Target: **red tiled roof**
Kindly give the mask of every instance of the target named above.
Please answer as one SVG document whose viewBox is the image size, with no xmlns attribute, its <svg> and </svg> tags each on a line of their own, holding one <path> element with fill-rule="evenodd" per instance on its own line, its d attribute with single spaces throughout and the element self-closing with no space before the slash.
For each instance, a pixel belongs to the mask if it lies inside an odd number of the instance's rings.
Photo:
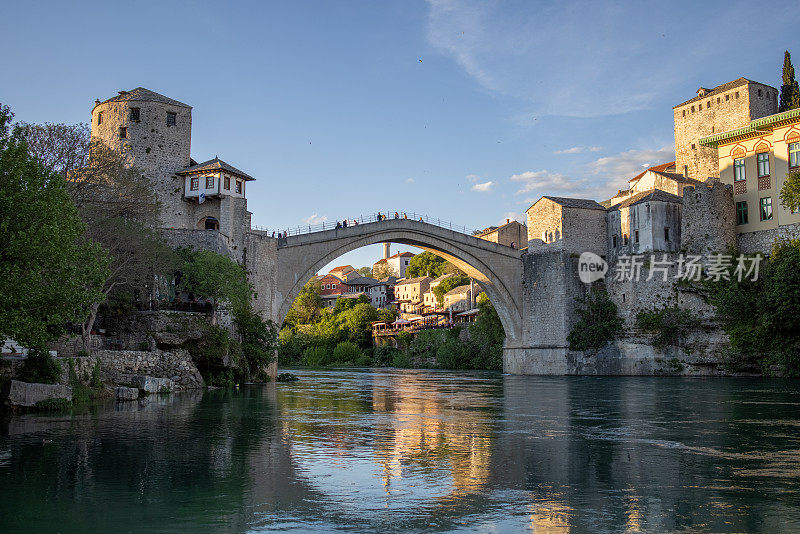
<svg viewBox="0 0 800 534">
<path fill-rule="evenodd" d="M 675 165 L 675 161 L 662 164 L 651 167 L 642 172 L 633 178 L 629 180 L 629 183 L 639 180 L 647 171 L 665 172 L 667 168 L 671 167 Z"/>
</svg>

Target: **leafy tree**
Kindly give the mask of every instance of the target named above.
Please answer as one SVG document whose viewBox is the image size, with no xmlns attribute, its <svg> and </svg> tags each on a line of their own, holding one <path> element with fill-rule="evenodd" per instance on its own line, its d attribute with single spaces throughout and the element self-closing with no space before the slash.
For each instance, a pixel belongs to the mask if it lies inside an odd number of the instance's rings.
<svg viewBox="0 0 800 534">
<path fill-rule="evenodd" d="M 49 171 L 29 154 L 28 146 L 19 127 L 9 134 L 9 126 L 13 115 L 7 107 L 0 107 L 0 335 L 11 338 L 28 347 L 39 348 L 62 332 L 67 323 L 81 323 L 88 315 L 90 310 L 103 296 L 100 289 L 108 274 L 109 256 L 99 244 L 85 238 L 85 226 L 67 192 L 64 177 Z"/>
<path fill-rule="evenodd" d="M 436 296 L 438 305 L 442 307 L 443 303 L 444 295 L 451 290 L 462 285 L 466 285 L 470 283 L 470 278 L 465 275 L 455 275 L 441 281 L 433 290 L 434 295 Z"/>
<path fill-rule="evenodd" d="M 800 240 L 777 241 L 769 258 L 761 263 L 758 279 L 754 281 L 749 277 L 740 281 L 731 271 L 728 279 L 710 284 L 711 301 L 715 305 L 718 316 L 730 340 L 732 348 L 742 354 L 746 360 L 753 361 L 760 364 L 765 372 L 770 373 L 772 366 L 778 366 L 783 373 L 793 376 L 800 376 L 800 316 L 797 312 L 800 307 Z"/>
<path fill-rule="evenodd" d="M 275 352 L 277 348 L 277 329 L 272 321 L 264 319 L 249 308 L 245 310 L 239 310 L 234 317 L 234 324 L 240 337 L 241 349 L 245 367 L 244 371 L 248 380 L 254 378 L 258 380 L 264 380 L 266 368 L 276 357 Z"/>
<path fill-rule="evenodd" d="M 780 91 L 780 101 L 778 111 L 781 112 L 790 110 L 800 108 L 800 87 L 795 77 L 795 71 L 791 61 L 791 57 L 788 50 L 785 52 L 782 76 L 782 83 Z"/>
<path fill-rule="evenodd" d="M 426 276 L 434 278 L 440 277 L 447 261 L 443 258 L 428 251 L 425 251 L 413 257 L 410 261 L 406 269 L 406 278 L 412 278 Z"/>
<path fill-rule="evenodd" d="M 338 344 L 333 351 L 333 361 L 339 363 L 356 363 L 363 355 L 362 351 L 356 344 L 349 341 L 346 341 Z"/>
<path fill-rule="evenodd" d="M 371 327 L 371 323 L 377 320 L 378 315 L 377 310 L 367 303 L 360 302 L 340 315 L 340 319 L 341 325 L 346 332 L 348 340 L 365 348 L 371 346 L 372 338 Z"/>
<path fill-rule="evenodd" d="M 569 346 L 571 350 L 590 351 L 597 351 L 607 343 L 614 340 L 622 330 L 623 322 L 617 313 L 617 307 L 610 298 L 605 290 L 593 287 L 589 294 L 582 298 L 576 298 L 578 319 L 568 337 Z"/>
<path fill-rule="evenodd" d="M 235 315 L 248 309 L 252 293 L 252 289 L 247 279 L 245 269 L 228 257 L 206 250 L 194 252 L 183 252 L 188 257 L 183 266 L 180 288 L 185 291 L 211 300 L 212 306 L 216 309 L 221 302 L 229 303 Z"/>
<path fill-rule="evenodd" d="M 788 173 L 781 189 L 779 197 L 783 206 L 792 212 L 800 210 L 800 172 L 796 171 Z"/>
<path fill-rule="evenodd" d="M 285 324 L 290 325 L 310 324 L 320 317 L 323 307 L 323 303 L 320 294 L 320 286 L 317 277 L 313 277 L 301 290 L 298 296 L 293 303 L 285 319 Z"/>
<path fill-rule="evenodd" d="M 396 277 L 400 276 L 396 268 L 392 265 L 387 262 L 379 262 L 374 265 L 372 273 L 372 277 L 379 280 L 383 279 L 390 276 Z"/>
<path fill-rule="evenodd" d="M 365 266 L 360 268 L 358 268 L 357 271 L 362 277 L 372 278 L 372 268 Z"/>
<path fill-rule="evenodd" d="M 502 370 L 503 366 L 502 354 L 505 337 L 505 332 L 498 314 L 485 293 L 481 293 L 477 299 L 479 311 L 474 324 L 469 327 L 470 339 L 467 352 L 470 358 L 470 368 L 479 369 Z"/>
</svg>

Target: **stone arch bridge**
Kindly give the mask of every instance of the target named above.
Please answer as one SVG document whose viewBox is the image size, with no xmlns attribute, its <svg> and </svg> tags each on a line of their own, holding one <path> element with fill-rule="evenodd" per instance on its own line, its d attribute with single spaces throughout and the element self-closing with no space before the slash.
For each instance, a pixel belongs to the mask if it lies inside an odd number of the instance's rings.
<svg viewBox="0 0 800 534">
<path fill-rule="evenodd" d="M 263 231 L 253 230 L 246 235 L 243 258 L 257 293 L 255 304 L 262 314 L 281 324 L 302 287 L 323 267 L 345 253 L 372 244 L 388 242 L 410 245 L 432 252 L 448 260 L 480 283 L 495 307 L 505 329 L 504 368 L 507 372 L 539 374 L 564 374 L 566 370 L 567 300 L 566 268 L 570 263 L 564 254 L 532 255 L 447 228 L 413 219 L 386 219 L 346 227 L 275 238 Z"/>
</svg>

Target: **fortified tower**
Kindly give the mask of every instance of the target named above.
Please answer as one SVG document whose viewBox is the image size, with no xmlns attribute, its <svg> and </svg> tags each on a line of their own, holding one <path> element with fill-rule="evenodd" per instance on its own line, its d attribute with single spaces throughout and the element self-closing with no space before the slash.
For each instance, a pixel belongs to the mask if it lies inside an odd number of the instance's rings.
<svg viewBox="0 0 800 534">
<path fill-rule="evenodd" d="M 777 89 L 745 78 L 740 78 L 711 89 L 702 87 L 698 89 L 697 96 L 674 107 L 674 131 L 676 166 L 675 172 L 691 178 L 703 181 L 710 177 L 719 178 L 719 159 L 716 149 L 698 144 L 700 138 L 746 126 L 754 119 L 777 113 Z"/>
<path fill-rule="evenodd" d="M 191 143 L 192 110 L 191 106 L 141 87 L 128 91 L 119 91 L 118 95 L 102 102 L 97 100 L 92 110 L 91 125 L 92 140 L 100 140 L 113 150 L 125 156 L 129 164 L 137 167 L 150 179 L 161 206 L 161 226 L 167 228 L 190 228 L 189 213 L 190 205 L 183 201 L 184 179 L 175 174 L 191 165 L 190 153 Z"/>
</svg>

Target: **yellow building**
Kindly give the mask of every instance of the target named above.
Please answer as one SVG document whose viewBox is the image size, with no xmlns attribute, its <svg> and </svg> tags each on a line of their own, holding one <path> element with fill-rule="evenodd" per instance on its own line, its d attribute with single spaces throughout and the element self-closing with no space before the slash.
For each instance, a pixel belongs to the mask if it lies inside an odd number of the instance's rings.
<svg viewBox="0 0 800 534">
<path fill-rule="evenodd" d="M 716 148 L 718 152 L 721 183 L 733 185 L 737 219 L 737 233 L 742 234 L 753 232 L 772 231 L 764 234 L 771 241 L 778 237 L 788 237 L 800 228 L 800 213 L 790 211 L 782 206 L 779 199 L 779 194 L 788 173 L 800 170 L 800 108 L 752 120 L 747 126 L 702 138 L 698 142 L 704 146 Z"/>
</svg>

